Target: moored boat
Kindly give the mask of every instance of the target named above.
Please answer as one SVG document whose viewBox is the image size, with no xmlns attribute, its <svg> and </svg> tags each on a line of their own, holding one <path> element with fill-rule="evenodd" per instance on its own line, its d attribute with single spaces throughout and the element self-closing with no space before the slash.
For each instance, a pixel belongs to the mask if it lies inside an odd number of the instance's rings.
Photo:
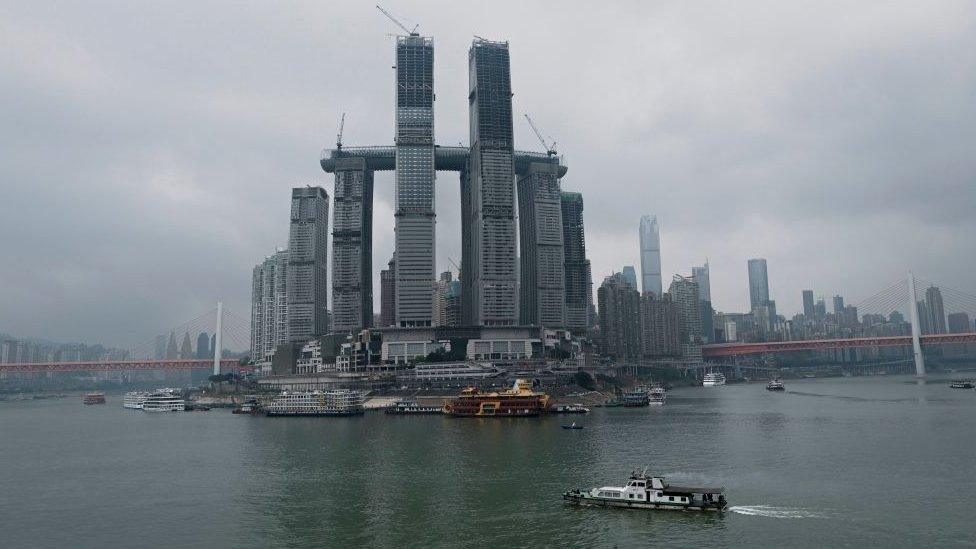
<svg viewBox="0 0 976 549">
<path fill-rule="evenodd" d="M 708 373 L 703 377 L 702 382 L 702 386 L 706 387 L 713 386 L 720 386 L 726 384 L 726 379 L 724 375 L 720 373 Z"/>
<path fill-rule="evenodd" d="M 251 398 L 245 400 L 240 406 L 232 410 L 232 414 L 243 414 L 258 415 L 263 413 L 263 410 L 259 401 L 255 398 Z"/>
<path fill-rule="evenodd" d="M 949 384 L 950 388 L 968 389 L 972 389 L 976 386 L 972 381 L 966 380 L 960 380 L 958 381 L 954 381 Z"/>
<path fill-rule="evenodd" d="M 646 471 L 635 472 L 630 475 L 627 485 L 621 487 L 611 486 L 597 487 L 587 491 L 576 489 L 562 493 L 564 501 L 572 504 L 586 506 L 618 507 L 642 509 L 677 510 L 708 512 L 720 512 L 727 508 L 727 502 L 724 496 L 724 488 L 695 487 L 671 485 L 662 477 L 647 476 Z"/>
<path fill-rule="evenodd" d="M 144 391 L 132 391 L 126 393 L 123 398 L 123 407 L 127 409 L 142 409 L 145 401 L 151 393 Z"/>
<path fill-rule="evenodd" d="M 646 387 L 639 385 L 628 391 L 624 392 L 621 398 L 622 405 L 625 407 L 639 407 L 648 406 L 650 401 L 649 392 Z"/>
<path fill-rule="evenodd" d="M 171 390 L 160 390 L 152 393 L 147 397 L 142 406 L 143 412 L 181 412 L 185 410 L 185 400 Z"/>
<path fill-rule="evenodd" d="M 104 393 L 98 392 L 94 392 L 92 393 L 87 393 L 84 397 L 83 401 L 85 405 L 105 404 L 106 402 Z"/>
<path fill-rule="evenodd" d="M 392 415 L 414 415 L 437 414 L 443 414 L 443 408 L 439 406 L 422 406 L 415 401 L 406 401 L 396 401 L 392 406 L 385 408 L 384 413 Z"/>
<path fill-rule="evenodd" d="M 312 416 L 345 416 L 362 415 L 364 411 L 364 397 L 361 392 L 343 389 L 324 391 L 300 392 L 283 392 L 280 396 L 275 398 L 265 411 L 265 415 L 269 417 Z"/>
<path fill-rule="evenodd" d="M 515 380 L 513 388 L 505 391 L 493 392 L 481 392 L 477 388 L 471 387 L 464 389 L 459 396 L 444 406 L 443 410 L 445 414 L 455 417 L 530 417 L 537 416 L 549 409 L 550 399 L 547 394 L 536 392 L 532 389 L 532 380 L 519 378 Z"/>
<path fill-rule="evenodd" d="M 771 391 L 785 391 L 785 385 L 778 379 L 774 379 L 769 381 L 766 387 L 766 390 Z"/>
<path fill-rule="evenodd" d="M 553 406 L 549 409 L 549 413 L 562 414 L 585 414 L 590 412 L 590 409 L 578 403 L 571 404 L 565 404 Z"/>
<path fill-rule="evenodd" d="M 649 403 L 652 405 L 664 405 L 666 398 L 666 392 L 664 388 L 658 386 L 650 389 L 649 394 Z"/>
</svg>

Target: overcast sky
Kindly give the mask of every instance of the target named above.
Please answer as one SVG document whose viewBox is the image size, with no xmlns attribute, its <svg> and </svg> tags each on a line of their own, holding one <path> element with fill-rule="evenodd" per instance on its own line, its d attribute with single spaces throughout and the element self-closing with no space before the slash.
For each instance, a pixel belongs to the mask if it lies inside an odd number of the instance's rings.
<svg viewBox="0 0 976 549">
<path fill-rule="evenodd" d="M 467 144 L 467 50 L 474 35 L 510 41 L 517 149 L 540 148 L 521 114 L 528 113 L 557 143 L 570 168 L 562 188 L 584 193 L 587 246 L 595 284 L 624 265 L 639 265 L 637 229 L 642 212 L 660 218 L 664 277 L 710 260 L 713 303 L 718 311 L 747 310 L 747 258 L 767 257 L 772 298 L 788 317 L 800 308 L 801 288 L 827 296 L 840 293 L 856 304 L 914 269 L 921 277 L 976 292 L 976 4 L 967 1 L 843 2 L 476 2 L 412 3 L 388 0 L 384 6 L 435 39 L 436 137 L 441 145 Z M 130 346 L 198 315 L 219 298 L 238 316 L 249 315 L 251 268 L 287 240 L 290 187 L 318 183 L 332 193 L 333 181 L 318 167 L 320 149 L 334 144 L 340 112 L 348 112 L 344 141 L 349 146 L 393 143 L 393 25 L 368 2 L 70 2 L 33 1 L 0 3 L 0 333 Z M 458 175 L 443 171 L 437 180 L 439 271 L 461 256 Z M 392 254 L 392 174 L 376 176 L 374 263 L 377 274 Z"/>
</svg>

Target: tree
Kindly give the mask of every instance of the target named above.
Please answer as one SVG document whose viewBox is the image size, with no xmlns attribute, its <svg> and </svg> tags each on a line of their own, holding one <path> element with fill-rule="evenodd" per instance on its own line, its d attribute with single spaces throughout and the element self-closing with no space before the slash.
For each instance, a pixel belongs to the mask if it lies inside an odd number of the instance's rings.
<svg viewBox="0 0 976 549">
<path fill-rule="evenodd" d="M 595 390 L 595 381 L 592 376 L 588 373 L 584 371 L 580 371 L 573 375 L 574 382 L 579 386 L 588 390 Z"/>
</svg>

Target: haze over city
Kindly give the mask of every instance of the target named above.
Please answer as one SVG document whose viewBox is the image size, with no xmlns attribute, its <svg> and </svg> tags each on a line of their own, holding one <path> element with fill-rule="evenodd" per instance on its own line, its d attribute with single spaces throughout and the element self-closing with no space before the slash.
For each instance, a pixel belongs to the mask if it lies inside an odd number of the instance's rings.
<svg viewBox="0 0 976 549">
<path fill-rule="evenodd" d="M 654 213 L 661 223 L 663 278 L 709 261 L 715 310 L 748 310 L 747 258 L 768 259 L 770 292 L 785 315 L 801 310 L 801 288 L 827 296 L 841 292 L 854 304 L 912 270 L 949 286 L 972 288 L 976 160 L 972 159 L 975 72 L 974 5 L 965 2 L 848 4 L 755 2 L 745 5 L 669 2 L 562 8 L 506 2 L 470 6 L 396 2 L 387 8 L 435 39 L 436 134 L 439 145 L 467 145 L 467 51 L 473 35 L 510 42 L 516 149 L 542 150 L 521 114 L 528 113 L 554 141 L 569 167 L 562 190 L 584 192 L 588 251 L 595 283 L 626 265 L 639 265 L 637 228 L 641 214 Z M 319 166 L 320 149 L 333 146 L 341 112 L 347 112 L 344 140 L 349 146 L 392 143 L 393 91 L 391 27 L 368 3 L 307 3 L 291 5 L 220 3 L 181 6 L 36 2 L 0 7 L 0 141 L 0 232 L 8 238 L 0 268 L 0 331 L 24 336 L 133 345 L 223 298 L 230 309 L 247 314 L 253 263 L 287 243 L 289 188 L 309 184 L 332 188 L 333 180 Z M 457 176 L 441 173 L 437 181 L 437 268 L 446 271 L 461 255 Z M 393 251 L 393 175 L 377 172 L 374 220 L 374 295 L 379 296 L 379 272 Z"/>
</svg>

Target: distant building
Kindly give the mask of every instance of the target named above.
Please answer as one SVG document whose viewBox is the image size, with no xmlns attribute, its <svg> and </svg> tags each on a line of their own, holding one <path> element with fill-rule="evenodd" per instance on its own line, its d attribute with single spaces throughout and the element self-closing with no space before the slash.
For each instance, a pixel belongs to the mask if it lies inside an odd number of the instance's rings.
<svg viewBox="0 0 976 549">
<path fill-rule="evenodd" d="M 196 357 L 198 359 L 207 359 L 212 356 L 210 346 L 210 337 L 206 332 L 202 332 L 197 336 Z"/>
<path fill-rule="evenodd" d="M 566 284 L 564 268 L 564 246 L 559 167 L 554 158 L 552 162 L 535 162 L 530 165 L 527 172 L 519 175 L 518 184 L 520 256 L 519 315 L 521 325 L 540 325 L 553 328 L 560 328 L 566 325 Z"/>
<path fill-rule="evenodd" d="M 967 333 L 972 331 L 973 327 L 968 314 L 964 312 L 959 312 L 957 313 L 952 313 L 948 315 L 948 333 Z"/>
<path fill-rule="evenodd" d="M 932 332 L 930 311 L 925 299 L 918 301 L 916 305 L 919 325 L 919 333 L 924 334 L 931 334 Z"/>
<path fill-rule="evenodd" d="M 154 342 L 154 353 L 153 358 L 157 360 L 166 359 L 167 341 L 165 335 L 156 335 Z"/>
<path fill-rule="evenodd" d="M 642 283 L 642 292 L 652 292 L 659 297 L 663 291 L 659 228 L 656 216 L 643 215 L 640 221 L 639 234 Z"/>
<path fill-rule="evenodd" d="M 324 188 L 308 186 L 292 189 L 286 290 L 287 300 L 288 341 L 303 344 L 314 337 L 329 333 L 328 294 L 328 273 L 327 268 L 328 248 L 329 198 Z"/>
<path fill-rule="evenodd" d="M 814 309 L 815 317 L 819 319 L 825 318 L 827 313 L 826 308 L 825 302 L 823 298 L 818 298 L 815 304 Z"/>
<path fill-rule="evenodd" d="M 179 358 L 185 360 L 194 358 L 194 355 L 190 337 L 188 332 L 185 332 L 181 345 L 180 349 Z"/>
<path fill-rule="evenodd" d="M 171 331 L 168 341 L 166 352 L 166 359 L 175 359 L 179 358 L 179 350 L 176 342 L 175 333 Z"/>
<path fill-rule="evenodd" d="M 714 322 L 710 291 L 710 277 L 709 264 L 706 262 L 703 266 L 697 267 L 692 267 L 692 279 L 698 284 L 699 296 L 701 306 L 702 328 L 703 341 L 707 343 L 714 341 Z"/>
<path fill-rule="evenodd" d="M 843 297 L 839 295 L 835 295 L 833 298 L 833 309 L 835 315 L 842 315 L 845 307 Z"/>
<path fill-rule="evenodd" d="M 383 327 L 394 326 L 396 322 L 396 316 L 395 309 L 396 305 L 395 296 L 395 259 L 391 258 L 388 264 L 388 269 L 382 270 L 380 274 L 381 292 L 381 302 L 380 325 Z"/>
<path fill-rule="evenodd" d="M 251 359 L 255 364 L 267 363 L 280 345 L 288 341 L 287 273 L 289 251 L 280 249 L 275 253 L 268 257 L 261 263 L 255 266 L 252 272 L 251 335 Z M 212 339 L 211 348 L 215 350 L 216 341 Z"/>
<path fill-rule="evenodd" d="M 767 267 L 766 259 L 761 258 L 748 259 L 748 270 L 750 305 L 750 309 L 755 310 L 764 305 L 769 301 L 769 291 Z"/>
<path fill-rule="evenodd" d="M 925 300 L 927 305 L 928 321 L 930 333 L 935 334 L 942 334 L 947 333 L 946 318 L 942 294 L 938 287 L 932 286 L 926 289 L 926 296 Z"/>
<path fill-rule="evenodd" d="M 802 292 L 803 312 L 804 316 L 808 319 L 814 319 L 816 314 L 813 290 L 803 290 Z"/>
<path fill-rule="evenodd" d="M 597 291 L 600 323 L 600 338 L 603 354 L 619 361 L 634 360 L 639 358 L 641 351 L 640 314 L 640 294 L 626 282 L 621 273 L 615 273 L 604 280 Z"/>
<path fill-rule="evenodd" d="M 681 355 L 680 334 L 680 321 L 677 307 L 671 300 L 670 294 L 666 293 L 658 298 L 653 292 L 647 292 L 641 298 L 640 310 L 641 316 L 641 351 L 644 358 L 676 357 Z"/>
<path fill-rule="evenodd" d="M 591 318 L 593 306 L 591 270 L 590 262 L 586 256 L 583 214 L 583 199 L 581 194 L 576 192 L 561 192 L 562 228 L 564 255 L 564 266 L 566 305 L 566 328 L 578 335 L 587 332 L 594 319 Z"/>
<path fill-rule="evenodd" d="M 333 242 L 332 330 L 345 333 L 357 332 L 373 324 L 372 253 L 373 170 L 366 169 L 366 161 L 362 158 L 341 158 L 336 161 L 334 195 Z"/>
<path fill-rule="evenodd" d="M 640 292 L 641 290 L 637 283 L 637 277 L 635 268 L 632 266 L 624 266 L 621 272 L 623 276 L 625 281 L 634 289 Z"/>
<path fill-rule="evenodd" d="M 679 338 L 682 345 L 693 345 L 700 346 L 702 342 L 702 330 L 701 303 L 699 297 L 699 289 L 697 283 L 690 277 L 675 275 L 672 281 L 668 292 L 677 309 L 679 320 Z"/>
<path fill-rule="evenodd" d="M 433 298 L 433 326 L 458 326 L 460 323 L 461 289 L 460 281 L 454 280 L 451 271 L 444 271 L 440 276 L 434 287 Z"/>
</svg>

